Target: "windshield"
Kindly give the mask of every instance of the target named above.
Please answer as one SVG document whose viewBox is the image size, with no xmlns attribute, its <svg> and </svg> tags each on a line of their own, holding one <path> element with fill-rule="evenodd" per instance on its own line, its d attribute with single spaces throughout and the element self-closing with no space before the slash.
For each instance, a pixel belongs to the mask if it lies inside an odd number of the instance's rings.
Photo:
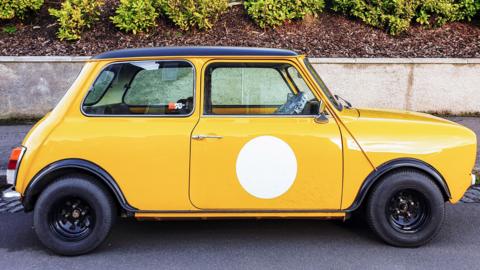
<svg viewBox="0 0 480 270">
<path fill-rule="evenodd" d="M 305 57 L 304 62 L 309 71 L 321 89 L 328 98 L 330 101 L 337 109 L 342 110 L 342 106 L 341 105 L 335 97 L 330 91 L 318 74 L 312 65 L 309 61 L 307 57 L 306 59 Z"/>
</svg>

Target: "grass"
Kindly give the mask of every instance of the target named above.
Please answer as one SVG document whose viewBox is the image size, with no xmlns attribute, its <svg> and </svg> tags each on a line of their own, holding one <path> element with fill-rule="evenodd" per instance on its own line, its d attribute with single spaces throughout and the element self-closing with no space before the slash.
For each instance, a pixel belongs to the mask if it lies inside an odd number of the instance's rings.
<svg viewBox="0 0 480 270">
<path fill-rule="evenodd" d="M 425 111 L 425 113 L 440 117 L 480 117 L 480 112 L 469 112 L 453 113 L 450 111 Z"/>
<path fill-rule="evenodd" d="M 14 26 L 10 25 L 8 26 L 4 26 L 2 30 L 5 33 L 9 34 L 13 34 L 17 32 L 17 28 Z"/>
<path fill-rule="evenodd" d="M 30 124 L 28 125 L 34 124 L 37 122 L 42 118 L 40 117 L 12 117 L 8 118 L 0 118 L 0 125 L 17 125 Z"/>
</svg>

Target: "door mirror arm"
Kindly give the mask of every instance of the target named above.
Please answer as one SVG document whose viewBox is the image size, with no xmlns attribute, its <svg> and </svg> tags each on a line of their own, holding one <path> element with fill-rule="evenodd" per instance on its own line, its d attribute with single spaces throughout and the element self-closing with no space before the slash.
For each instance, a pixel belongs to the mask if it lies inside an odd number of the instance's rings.
<svg viewBox="0 0 480 270">
<path fill-rule="evenodd" d="M 322 101 L 320 101 L 319 109 L 318 113 L 315 117 L 314 119 L 315 123 L 322 124 L 328 123 L 329 121 L 329 120 L 325 112 L 326 112 L 326 107 L 324 102 Z"/>
</svg>

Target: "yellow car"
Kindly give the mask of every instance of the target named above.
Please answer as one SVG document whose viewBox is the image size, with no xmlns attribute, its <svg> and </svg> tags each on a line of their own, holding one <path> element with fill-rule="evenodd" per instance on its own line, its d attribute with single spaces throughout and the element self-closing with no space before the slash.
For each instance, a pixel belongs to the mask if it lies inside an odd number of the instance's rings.
<svg viewBox="0 0 480 270">
<path fill-rule="evenodd" d="M 83 254 L 99 246 L 108 234 L 116 218 L 130 216 L 141 219 L 240 218 L 330 218 L 347 219 L 353 213 L 363 213 L 374 232 L 387 243 L 397 246 L 420 246 L 432 239 L 440 229 L 444 216 L 445 202 L 456 203 L 475 179 L 471 172 L 475 162 L 476 136 L 471 130 L 447 120 L 421 113 L 354 108 L 347 102 L 329 91 L 306 57 L 288 50 L 252 48 L 204 47 L 130 49 L 106 52 L 88 60 L 77 79 L 55 108 L 33 127 L 19 147 L 13 150 L 8 166 L 8 183 L 13 186 L 2 193 L 2 208 L 7 211 L 33 211 L 35 231 L 42 242 L 56 253 L 67 255 Z"/>
</svg>

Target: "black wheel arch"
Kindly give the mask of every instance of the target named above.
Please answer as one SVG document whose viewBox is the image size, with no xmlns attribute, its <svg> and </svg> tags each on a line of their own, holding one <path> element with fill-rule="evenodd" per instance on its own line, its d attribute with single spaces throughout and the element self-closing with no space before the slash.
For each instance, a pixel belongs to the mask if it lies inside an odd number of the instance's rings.
<svg viewBox="0 0 480 270">
<path fill-rule="evenodd" d="M 29 183 L 24 193 L 23 204 L 26 211 L 32 211 L 39 194 L 51 183 L 60 176 L 68 174 L 85 174 L 93 177 L 108 189 L 123 210 L 128 214 L 134 213 L 138 210 L 129 204 L 119 186 L 110 174 L 105 170 L 96 164 L 87 160 L 71 158 L 73 159 L 66 159 L 57 161 L 48 165 L 35 175 Z"/>
<path fill-rule="evenodd" d="M 401 158 L 388 161 L 378 167 L 367 176 L 360 188 L 354 201 L 345 211 L 348 212 L 352 212 L 358 209 L 366 198 L 372 187 L 382 179 L 382 176 L 394 171 L 400 169 L 408 168 L 417 170 L 426 174 L 432 178 L 432 179 L 439 188 L 440 189 L 445 200 L 448 200 L 451 196 L 449 189 L 442 175 L 433 167 L 427 163 L 423 161 L 417 159 L 409 158 Z"/>
</svg>

